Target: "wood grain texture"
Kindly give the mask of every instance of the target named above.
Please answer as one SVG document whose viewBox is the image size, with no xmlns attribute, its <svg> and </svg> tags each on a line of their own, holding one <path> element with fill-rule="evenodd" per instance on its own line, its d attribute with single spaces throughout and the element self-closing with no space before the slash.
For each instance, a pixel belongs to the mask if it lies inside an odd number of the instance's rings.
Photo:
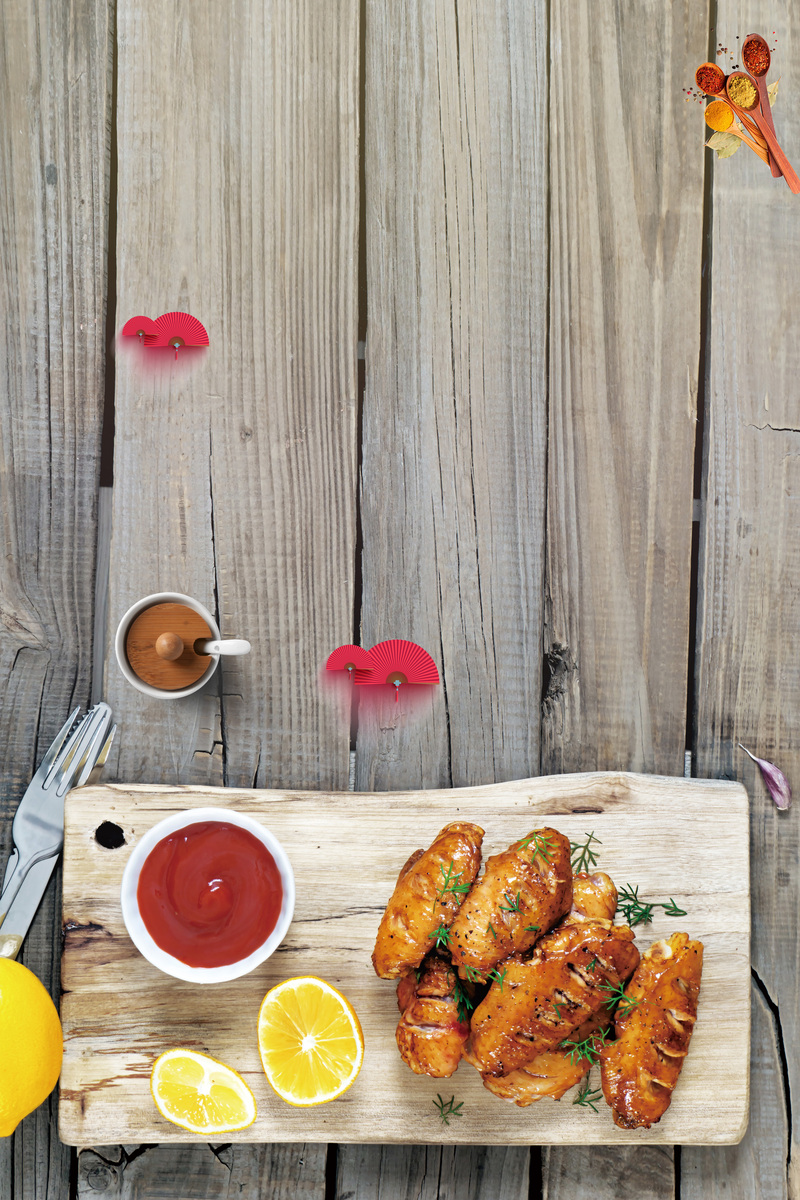
<svg viewBox="0 0 800 1200">
<path fill-rule="evenodd" d="M 617 768 L 674 773 L 683 770 L 690 579 L 692 479 L 699 353 L 702 192 L 701 117 L 682 97 L 707 36 L 705 8 L 690 3 L 613 5 L 558 0 L 550 8 L 550 152 L 550 389 L 544 644 L 548 668 L 542 711 L 542 771 Z M 661 1200 L 673 1195 L 673 1171 L 650 1153 L 600 1156 L 577 1149 L 544 1158 L 544 1194 L 615 1200 L 631 1174 Z"/>
<path fill-rule="evenodd" d="M 662 1146 L 603 1148 L 550 1147 L 543 1151 L 543 1200 L 572 1200 L 584 1194 L 617 1200 L 661 1200 L 675 1196 L 672 1149 Z M 589 1178 L 586 1174 L 587 1169 L 592 1172 Z"/>
<path fill-rule="evenodd" d="M 685 1147 L 681 1159 L 681 1195 L 704 1200 L 780 1200 L 796 1194 L 787 1190 L 787 1124 L 786 1097 L 783 1086 L 783 1048 L 780 1043 L 781 1030 L 760 989 L 754 985 L 752 991 L 751 1093 L 749 1128 L 741 1143 L 735 1147 Z"/>
<path fill-rule="evenodd" d="M 0 414 L 0 759 L 4 776 L 0 793 L 0 863 L 10 848 L 10 817 L 41 757 L 71 708 L 88 703 L 90 688 L 97 493 L 103 391 L 108 192 L 111 6 L 103 0 L 81 0 L 65 7 L 31 0 L 0 2 Z M 55 1095 L 32 1114 L 0 1148 L 0 1194 L 4 1200 L 59 1200 L 68 1191 L 70 1152 L 56 1140 Z M 58 998 L 60 880 L 51 881 L 20 957 Z"/>
<path fill-rule="evenodd" d="M 800 352 L 795 326 L 800 284 L 794 267 L 800 248 L 796 201 L 782 180 L 774 180 L 753 154 L 714 164 L 709 387 L 701 528 L 697 684 L 697 773 L 743 779 L 753 793 L 750 832 L 753 869 L 753 964 L 774 1009 L 774 1039 L 785 1048 L 782 1103 L 776 1095 L 779 1079 L 773 1054 L 754 1059 L 754 1095 L 764 1097 L 777 1124 L 769 1140 L 776 1156 L 768 1168 L 757 1140 L 760 1118 L 756 1118 L 746 1174 L 737 1185 L 744 1191 L 757 1170 L 764 1172 L 764 1196 L 800 1196 L 799 1120 L 800 1062 L 794 1049 L 800 1042 L 800 986 L 796 967 L 800 944 L 800 836 L 795 812 L 778 813 L 753 765 L 736 746 L 740 741 L 758 755 L 778 763 L 796 789 L 800 773 L 800 735 L 796 718 L 800 652 L 800 545 L 797 534 L 800 511 L 800 422 L 796 397 Z M 783 96 L 797 95 L 800 73 L 792 48 L 800 34 L 800 11 L 785 0 L 771 7 L 767 30 L 762 7 L 747 0 L 726 0 L 718 6 L 718 32 L 723 44 L 734 44 L 735 35 L 763 29 L 777 46 L 769 79 L 780 77 Z M 716 1156 L 688 1178 L 682 1200 L 698 1200 L 708 1178 L 737 1177 L 748 1161 L 741 1152 Z M 774 114 L 779 139 L 793 164 L 800 162 L 800 114 L 779 95 Z M 741 339 L 749 335 L 748 308 L 740 303 L 743 288 L 758 311 L 763 334 L 749 351 Z"/>
<path fill-rule="evenodd" d="M 545 462 L 546 260 L 546 8 L 545 3 L 403 0 L 393 5 L 368 2 L 366 36 L 366 219 L 368 313 L 362 471 L 363 584 L 362 645 L 403 636 L 422 644 L 436 660 L 443 680 L 423 721 L 413 722 L 402 697 L 393 712 L 375 712 L 361 696 L 356 765 L 356 788 L 438 787 L 525 777 L 537 769 L 541 659 L 541 597 Z"/>
<path fill-rule="evenodd" d="M 157 1055 L 181 1044 L 208 1053 L 242 1072 L 256 1095 L 259 1111 L 255 1125 L 229 1140 L 397 1142 L 522 1145 L 585 1142 L 620 1144 L 735 1141 L 742 1135 L 747 1108 L 749 933 L 746 793 L 739 785 L 619 774 L 554 777 L 451 791 L 365 794 L 117 787 L 82 789 L 69 796 L 66 826 L 62 1019 L 66 1038 L 60 1105 L 60 1134 L 69 1144 L 187 1140 L 186 1133 L 160 1117 L 149 1095 L 149 1073 Z M 567 1104 L 541 1103 L 524 1110 L 491 1097 L 466 1063 L 448 1085 L 464 1102 L 463 1118 L 443 1127 L 432 1105 L 444 1082 L 415 1076 L 403 1065 L 394 1042 L 397 1019 L 395 987 L 375 976 L 369 961 L 380 916 L 408 851 L 428 843 L 455 816 L 485 827 L 484 855 L 494 854 L 537 824 L 551 824 L 575 840 L 580 837 L 588 815 L 603 847 L 602 864 L 616 880 L 640 883 L 643 896 L 672 896 L 688 914 L 677 922 L 705 943 L 701 1014 L 669 1113 L 649 1131 L 618 1131 L 605 1107 L 598 1115 Z M 293 924 L 279 951 L 245 978 L 205 988 L 160 974 L 135 950 L 122 924 L 118 893 L 124 863 L 144 831 L 170 812 L 208 805 L 231 806 L 258 816 L 283 843 L 295 871 L 297 899 Z M 254 1032 L 258 1005 L 269 988 L 286 977 L 315 973 L 346 992 L 365 1029 L 366 1054 L 360 1078 L 337 1103 L 299 1111 L 277 1100 L 263 1076 Z M 107 818 L 121 825 L 127 845 L 108 851 L 94 839 L 94 830 Z M 676 920 L 659 913 L 639 938 L 642 947 L 674 930 Z"/>
<path fill-rule="evenodd" d="M 407 1197 L 422 1200 L 529 1200 L 528 1156 L 515 1147 L 395 1146 L 362 1145 L 341 1148 L 336 1181 L 336 1195 L 343 1200 L 393 1200 Z"/>
<path fill-rule="evenodd" d="M 117 357 L 117 424 L 110 604 L 110 632 L 131 602 L 161 587 L 190 594 L 213 611 L 224 636 L 246 636 L 254 646 L 248 658 L 228 662 L 197 698 L 160 704 L 131 691 L 111 657 L 107 671 L 107 696 L 126 728 L 110 770 L 129 779 L 308 786 L 347 786 L 349 729 L 320 694 L 317 674 L 327 655 L 352 630 L 355 517 L 356 422 L 357 0 L 333 6 L 314 0 L 289 7 L 238 0 L 221 14 L 208 0 L 172 8 L 124 0 L 119 7 L 119 106 L 118 325 L 134 314 L 186 309 L 205 323 L 211 343 L 207 351 L 162 352 L 120 345 Z"/>
<path fill-rule="evenodd" d="M 699 351 L 703 164 L 699 146 L 702 117 L 682 96 L 707 38 L 705 7 L 689 3 L 622 6 L 560 0 L 551 6 L 551 125 L 551 222 L 550 395 L 545 649 L 549 657 L 550 677 L 543 718 L 542 770 L 612 768 L 678 773 L 682 770 L 685 739 L 693 464 Z"/>
<path fill-rule="evenodd" d="M 319 691 L 317 674 L 327 655 L 352 629 L 355 520 L 356 291 L 358 4 L 307 0 L 292 6 L 236 0 L 222 12 L 208 0 L 174 7 L 124 0 L 118 5 L 119 97 L 118 326 L 137 312 L 191 311 L 209 330 L 207 352 L 182 351 L 178 364 L 169 351 L 158 368 L 142 364 L 140 346 L 118 348 L 115 473 L 108 645 L 121 615 L 136 598 L 164 587 L 189 593 L 212 610 L 224 636 L 246 636 L 254 646 L 249 657 L 225 663 L 202 692 L 187 700 L 152 702 L 126 685 L 112 657 L 107 666 L 107 694 L 124 731 L 108 775 L 155 781 L 346 787 L 350 729 Z M 257 1192 L 265 1153 L 239 1150 L 230 1189 Z M 137 1161 L 136 1187 L 145 1195 L 165 1183 L 164 1164 L 146 1156 Z M 208 1153 L 200 1149 L 188 1174 L 201 1179 Z M 312 1192 L 323 1195 L 324 1173 L 315 1172 Z"/>
<path fill-rule="evenodd" d="M 326 1147 L 319 1145 L 248 1146 L 224 1144 L 217 1146 L 178 1145 L 137 1147 L 125 1146 L 107 1146 L 85 1151 L 81 1155 L 77 1194 L 78 1200 L 94 1200 L 98 1195 L 107 1200 L 138 1200 L 145 1197 L 179 1198 L 185 1200 L 317 1200 L 324 1190 Z"/>
</svg>

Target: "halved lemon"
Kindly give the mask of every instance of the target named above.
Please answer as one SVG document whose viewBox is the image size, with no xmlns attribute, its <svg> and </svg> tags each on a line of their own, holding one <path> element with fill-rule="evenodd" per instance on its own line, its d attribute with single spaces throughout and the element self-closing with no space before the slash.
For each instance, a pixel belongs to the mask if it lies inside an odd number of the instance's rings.
<svg viewBox="0 0 800 1200">
<path fill-rule="evenodd" d="M 283 1100 L 295 1106 L 310 1106 L 325 1103 L 342 1095 L 356 1079 L 363 1061 L 364 1047 L 363 1033 L 357 1016 L 349 1001 L 328 983 L 316 977 L 307 976 L 289 979 L 273 988 L 265 997 L 259 1012 L 258 1035 L 262 1064 L 270 1085 Z"/>
<path fill-rule="evenodd" d="M 230 1132 L 246 1128 L 254 1122 L 257 1113 L 255 1097 L 243 1078 L 234 1070 L 210 1057 L 189 1049 L 178 1048 L 167 1051 L 156 1060 L 151 1073 L 151 1090 L 155 1103 L 163 1116 L 185 1129 L 201 1134 Z"/>
</svg>

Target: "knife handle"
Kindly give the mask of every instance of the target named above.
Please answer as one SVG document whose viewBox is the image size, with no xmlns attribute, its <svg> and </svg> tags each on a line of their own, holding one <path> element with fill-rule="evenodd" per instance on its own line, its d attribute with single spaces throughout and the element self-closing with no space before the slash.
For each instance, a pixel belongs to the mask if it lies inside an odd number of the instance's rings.
<svg viewBox="0 0 800 1200">
<path fill-rule="evenodd" d="M 0 957 L 12 959 L 16 959 L 23 940 L 21 935 L 16 934 L 3 936 L 0 932 Z"/>
</svg>

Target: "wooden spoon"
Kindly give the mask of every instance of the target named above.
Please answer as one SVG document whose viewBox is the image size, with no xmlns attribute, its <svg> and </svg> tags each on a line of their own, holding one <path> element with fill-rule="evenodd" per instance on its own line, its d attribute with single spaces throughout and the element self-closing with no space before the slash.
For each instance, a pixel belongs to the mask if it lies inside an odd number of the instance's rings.
<svg viewBox="0 0 800 1200">
<path fill-rule="evenodd" d="M 767 42 L 761 35 L 751 34 L 746 37 L 742 46 L 742 59 L 758 90 L 762 114 L 773 133 L 777 138 L 774 124 L 766 81 L 766 75 L 770 68 L 771 62 L 771 54 Z M 747 60 L 749 47 L 761 49 L 766 57 L 766 65 L 759 74 L 749 66 Z M 780 169 L 772 156 L 770 156 L 770 165 L 773 176 L 777 177 L 781 174 Z"/>
<path fill-rule="evenodd" d="M 755 122 L 767 143 L 769 149 L 781 170 L 791 191 L 795 194 L 800 193 L 800 180 L 786 157 L 775 136 L 764 118 L 758 110 L 758 94 L 754 82 L 749 75 L 743 72 L 734 72 L 728 77 L 726 88 L 728 101 L 737 115 L 748 116 Z M 730 91 L 733 81 L 740 78 L 747 80 L 754 91 L 754 101 L 750 109 L 744 110 L 732 99 Z"/>
</svg>

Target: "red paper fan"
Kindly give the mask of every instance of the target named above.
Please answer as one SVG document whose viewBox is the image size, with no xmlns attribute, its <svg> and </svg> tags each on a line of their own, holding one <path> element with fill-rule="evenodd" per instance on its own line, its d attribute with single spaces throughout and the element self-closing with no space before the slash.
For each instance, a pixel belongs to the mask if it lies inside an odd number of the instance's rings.
<svg viewBox="0 0 800 1200">
<path fill-rule="evenodd" d="M 158 332 L 157 339 L 152 344 L 156 347 L 165 347 L 169 346 L 175 349 L 176 359 L 180 346 L 209 346 L 208 334 L 202 324 L 198 319 L 187 313 L 176 311 L 160 315 L 155 322 Z"/>
<path fill-rule="evenodd" d="M 369 674 L 357 668 L 355 682 L 360 685 L 373 684 L 393 684 L 397 689 L 402 683 L 434 685 L 439 683 L 439 675 L 436 665 L 431 657 L 421 646 L 409 641 L 396 639 L 379 643 L 370 650 L 369 654 L 372 670 Z"/>
<path fill-rule="evenodd" d="M 357 667 L 365 673 L 372 673 L 372 663 L 368 652 L 358 645 L 347 644 L 339 647 L 330 655 L 326 663 L 326 671 L 348 671 L 352 682 Z"/>
<path fill-rule="evenodd" d="M 136 316 L 125 323 L 122 330 L 123 336 L 138 337 L 144 345 L 153 345 L 159 334 L 159 330 L 155 321 L 145 316 Z"/>
</svg>

